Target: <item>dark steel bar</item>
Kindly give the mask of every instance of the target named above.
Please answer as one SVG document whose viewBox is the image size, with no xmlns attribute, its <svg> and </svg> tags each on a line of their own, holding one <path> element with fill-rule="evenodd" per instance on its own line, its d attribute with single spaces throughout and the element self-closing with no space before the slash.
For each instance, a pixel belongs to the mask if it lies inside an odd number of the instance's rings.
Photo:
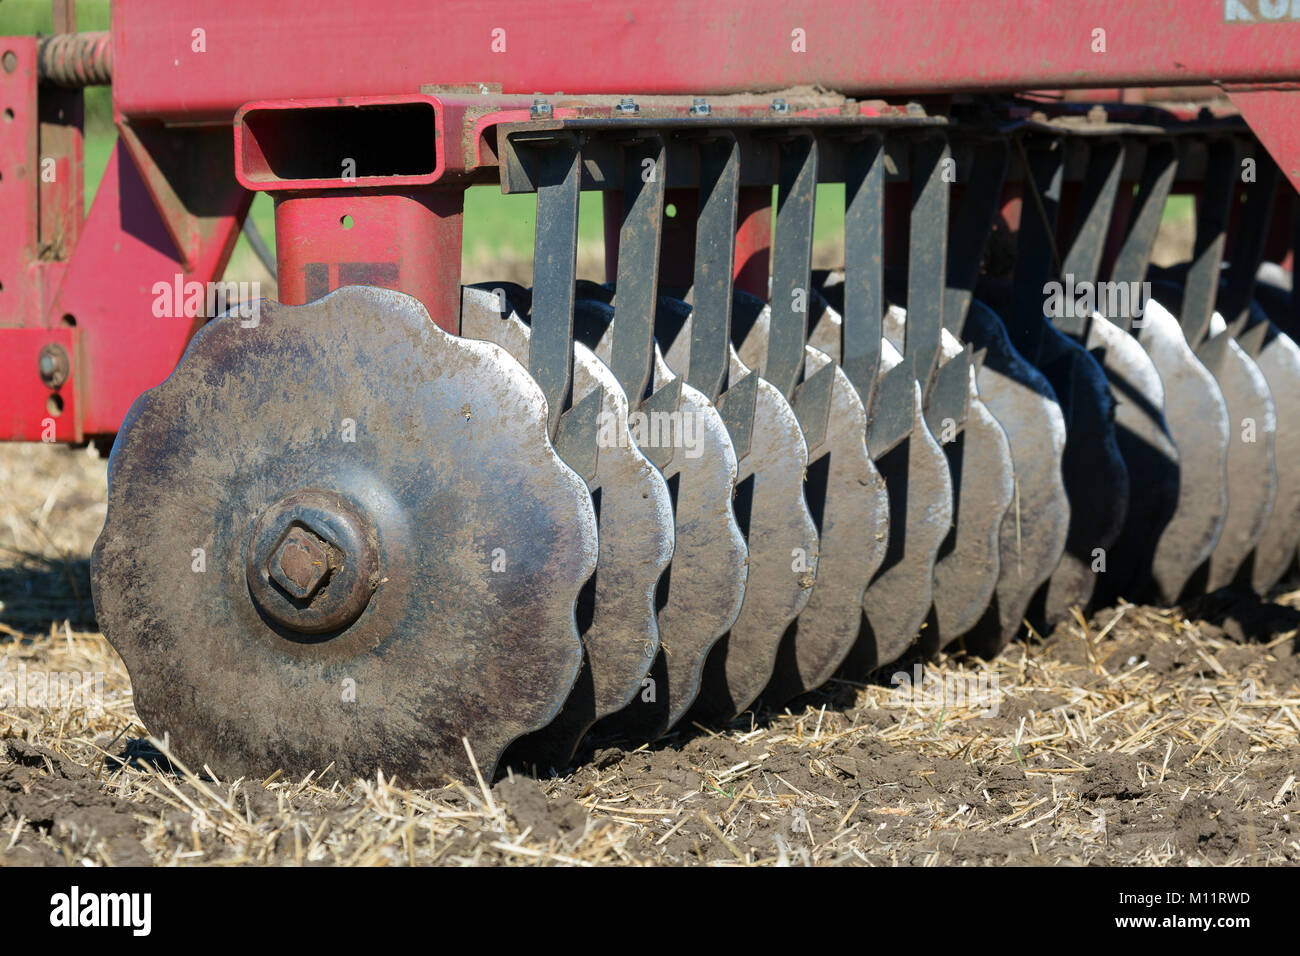
<svg viewBox="0 0 1300 956">
<path fill-rule="evenodd" d="M 841 349 L 842 367 L 868 410 L 872 407 L 881 352 L 882 318 L 885 305 L 883 270 L 883 222 L 885 167 L 883 137 L 872 135 L 861 141 L 846 146 L 846 198 L 844 308 Z"/>
<path fill-rule="evenodd" d="M 727 380 L 733 288 L 733 274 L 736 238 L 736 215 L 740 170 L 740 156 L 734 136 L 723 133 L 718 138 L 699 145 L 701 188 L 696 231 L 691 342 L 687 383 L 714 401 L 719 397 Z"/>
<path fill-rule="evenodd" d="M 1156 237 L 1177 168 L 1177 154 L 1172 141 L 1150 141 L 1147 145 L 1147 153 L 1143 168 L 1143 175 L 1134 203 L 1125 236 L 1111 274 L 1111 281 L 1122 283 L 1142 283 L 1145 279 Z M 1134 315 L 1110 317 L 1121 327 L 1130 330 Z M 1130 301 L 1130 311 L 1135 313 L 1141 306 L 1134 296 Z"/>
<path fill-rule="evenodd" d="M 1220 136 L 1209 143 L 1206 177 L 1199 203 L 1193 259 L 1186 276 L 1180 319 L 1185 338 L 1194 350 L 1206 340 L 1218 297 L 1229 214 L 1233 197 L 1237 191 L 1238 155 L 1235 140 Z"/>
<path fill-rule="evenodd" d="M 771 293 L 771 321 L 768 352 L 764 376 L 790 398 L 802 375 L 810 300 L 811 260 L 818 151 L 816 138 L 805 132 L 781 144 L 781 172 L 773 249 L 773 269 Z"/>
<path fill-rule="evenodd" d="M 580 184 L 580 150 L 575 140 L 538 148 L 538 194 L 536 220 L 530 373 L 542 388 L 548 403 L 548 420 L 551 436 L 555 435 L 561 415 L 567 410 L 571 392 L 578 212 Z"/>
<path fill-rule="evenodd" d="M 622 224 L 619 235 L 617 280 L 612 345 L 611 368 L 634 408 L 647 396 L 651 383 L 653 352 L 653 328 L 656 309 L 666 174 L 664 144 L 658 136 L 649 136 L 625 149 L 625 185 L 622 207 Z M 647 177 L 647 169 L 654 173 Z"/>
<path fill-rule="evenodd" d="M 960 338 L 979 276 L 982 259 L 989 235 L 1001 204 L 1003 186 L 1008 170 L 1009 151 L 1006 139 L 995 139 L 976 143 L 974 161 L 960 205 L 953 218 L 948 247 L 947 270 L 944 304 L 944 327 Z"/>
<path fill-rule="evenodd" d="M 912 196 L 908 266 L 907 313 L 905 339 L 905 353 L 912 357 L 916 375 L 926 395 L 932 385 L 939 361 L 946 280 L 950 171 L 953 167 L 950 147 L 945 137 L 927 136 L 914 140 L 912 146 Z"/>
<path fill-rule="evenodd" d="M 1006 326 L 1013 345 L 1031 364 L 1037 361 L 1043 334 L 1044 286 L 1058 271 L 1054 239 L 1056 219 L 1059 210 L 1064 162 L 1064 151 L 1059 141 L 1035 137 L 1022 142 L 1021 160 L 1026 168 L 1019 232 L 1017 236 L 1012 311 Z"/>
<path fill-rule="evenodd" d="M 1241 337 L 1250 323 L 1250 308 L 1259 267 L 1263 259 L 1280 174 L 1277 166 L 1265 151 L 1256 156 L 1255 181 L 1241 184 L 1234 178 L 1234 182 L 1245 195 L 1235 236 L 1231 258 L 1223 288 L 1220 311 L 1234 337 Z"/>
</svg>

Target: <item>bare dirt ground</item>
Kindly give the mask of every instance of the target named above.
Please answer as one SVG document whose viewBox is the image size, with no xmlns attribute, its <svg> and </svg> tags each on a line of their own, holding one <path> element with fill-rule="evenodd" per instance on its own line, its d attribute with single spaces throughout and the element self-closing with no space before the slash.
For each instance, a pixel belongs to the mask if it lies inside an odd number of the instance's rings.
<svg viewBox="0 0 1300 956">
<path fill-rule="evenodd" d="M 413 791 L 398 780 L 337 781 L 329 772 L 229 782 L 169 761 L 150 743 L 132 708 L 129 682 L 118 658 L 94 627 L 86 560 L 104 515 L 105 463 L 86 452 L 46 446 L 0 446 L 0 678 L 53 672 L 102 674 L 99 699 L 0 706 L 0 863 L 13 865 L 236 864 L 911 864 L 1283 864 L 1300 862 L 1300 591 L 1283 591 L 1270 603 L 1222 598 L 1175 611 L 1126 605 L 1063 625 L 1045 638 L 1014 646 L 991 664 L 947 656 L 915 687 L 837 682 L 778 714 L 760 714 L 727 728 L 691 729 L 646 748 L 599 747 L 571 774 L 538 780 L 513 773 L 490 788 L 475 780 L 451 781 L 441 789 Z"/>
</svg>

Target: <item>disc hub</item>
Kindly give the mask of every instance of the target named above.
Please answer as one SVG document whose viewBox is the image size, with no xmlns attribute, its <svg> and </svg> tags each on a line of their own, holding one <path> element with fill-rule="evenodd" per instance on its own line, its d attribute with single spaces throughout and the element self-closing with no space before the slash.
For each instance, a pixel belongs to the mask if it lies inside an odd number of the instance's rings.
<svg viewBox="0 0 1300 956">
<path fill-rule="evenodd" d="M 245 568 L 251 597 L 264 618 L 295 633 L 318 634 L 340 631 L 356 621 L 367 606 L 378 583 L 378 554 L 368 522 L 340 495 L 311 490 L 294 493 L 267 509 L 254 524 L 246 554 Z"/>
</svg>

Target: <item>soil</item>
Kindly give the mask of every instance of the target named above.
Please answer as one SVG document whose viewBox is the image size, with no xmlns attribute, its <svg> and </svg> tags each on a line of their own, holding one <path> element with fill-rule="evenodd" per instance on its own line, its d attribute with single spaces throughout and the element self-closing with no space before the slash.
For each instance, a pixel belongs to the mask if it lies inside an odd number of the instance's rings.
<svg viewBox="0 0 1300 956">
<path fill-rule="evenodd" d="M 451 781 L 443 788 L 410 791 L 399 779 L 335 780 L 329 773 L 224 782 L 167 760 L 137 722 L 122 664 L 94 627 L 86 560 L 103 517 L 104 462 L 83 451 L 43 446 L 3 446 L 0 460 L 0 667 L 99 673 L 103 681 L 102 708 L 5 706 L 0 712 L 0 865 L 281 863 L 354 864 L 469 863 L 501 865 L 578 864 L 1283 864 L 1300 862 L 1300 592 L 1293 581 L 1266 601 L 1225 593 L 1176 610 L 1124 604 L 1064 623 L 1052 633 L 1015 644 L 990 664 L 951 652 L 926 669 L 916 689 L 885 672 L 865 682 L 836 681 L 776 712 L 749 713 L 730 727 L 690 727 L 650 746 L 600 740 L 566 773 L 537 776 L 511 771 L 486 790 L 475 781 Z"/>
</svg>

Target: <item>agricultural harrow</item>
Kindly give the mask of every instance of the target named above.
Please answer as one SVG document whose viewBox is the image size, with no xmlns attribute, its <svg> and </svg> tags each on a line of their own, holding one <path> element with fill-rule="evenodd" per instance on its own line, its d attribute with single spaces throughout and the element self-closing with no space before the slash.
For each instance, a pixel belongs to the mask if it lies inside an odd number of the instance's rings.
<svg viewBox="0 0 1300 956">
<path fill-rule="evenodd" d="M 564 768 L 590 735 L 638 740 L 784 703 L 842 673 L 855 679 L 953 645 L 989 657 L 1022 632 L 1119 598 L 1173 602 L 1227 586 L 1267 593 L 1293 565 L 1300 536 L 1300 312 L 1291 285 L 1300 155 L 1294 84 L 1300 77 L 1300 7 L 1280 0 L 942 2 L 908 6 L 861 0 L 798 9 L 766 0 L 729 11 L 704 2 L 440 6 L 406 0 L 370 5 L 139 0 L 114 5 L 112 35 L 76 34 L 69 4 L 56 4 L 56 37 L 4 39 L 0 144 L 3 438 L 112 443 L 108 516 L 91 561 L 98 622 L 128 666 L 141 719 L 180 754 L 223 775 L 322 767 L 422 781 L 503 767 Z M 533 286 L 460 282 L 464 189 L 484 182 L 537 197 Z M 256 191 L 275 197 L 277 298 L 206 310 Z M 119 141 L 89 215 L 82 217 L 80 88 L 111 81 Z M 1158 269 L 1151 258 L 1168 199 L 1194 196 L 1195 242 L 1189 262 Z M 814 209 L 819 185 L 843 184 L 843 262 L 813 269 Z M 604 197 L 606 282 L 579 279 L 577 225 L 582 190 Z"/>
</svg>

